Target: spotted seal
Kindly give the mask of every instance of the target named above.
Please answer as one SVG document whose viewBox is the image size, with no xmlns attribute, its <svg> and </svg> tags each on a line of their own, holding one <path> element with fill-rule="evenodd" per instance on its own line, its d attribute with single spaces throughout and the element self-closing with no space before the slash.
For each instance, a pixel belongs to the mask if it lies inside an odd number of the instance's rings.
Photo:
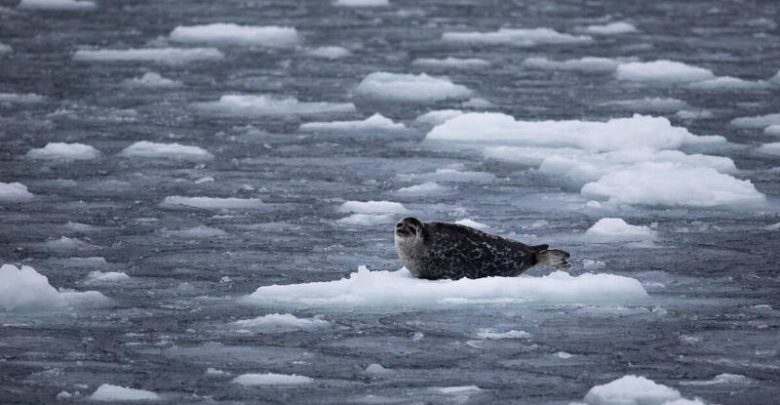
<svg viewBox="0 0 780 405">
<path fill-rule="evenodd" d="M 494 235 L 466 226 L 451 223 L 435 222 L 424 223 L 414 217 L 406 217 L 395 226 L 395 246 L 402 263 L 415 277 L 426 279 L 443 279 L 478 278 L 494 276 L 516 276 L 538 264 L 564 269 L 571 267 L 567 260 L 570 254 L 562 250 L 548 249 L 548 245 L 529 246 L 520 242 Z"/>
</svg>

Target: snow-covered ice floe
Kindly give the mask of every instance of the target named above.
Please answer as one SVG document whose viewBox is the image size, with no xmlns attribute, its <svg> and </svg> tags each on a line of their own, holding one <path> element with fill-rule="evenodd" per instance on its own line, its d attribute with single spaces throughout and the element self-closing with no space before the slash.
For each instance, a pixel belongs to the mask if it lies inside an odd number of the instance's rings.
<svg viewBox="0 0 780 405">
<path fill-rule="evenodd" d="M 594 72 L 614 72 L 620 64 L 627 61 L 612 58 L 596 57 L 585 57 L 577 59 L 563 60 L 552 60 L 545 57 L 530 57 L 523 60 L 523 66 L 538 69 L 573 71 Z"/>
<path fill-rule="evenodd" d="M 646 226 L 630 225 L 620 218 L 603 218 L 598 221 L 585 232 L 585 237 L 592 240 L 602 242 L 629 241 L 637 241 L 654 240 L 657 236 L 654 230 Z"/>
<path fill-rule="evenodd" d="M 47 98 L 41 95 L 33 93 L 19 94 L 21 93 L 8 93 L 0 92 L 0 104 L 34 104 L 43 102 Z"/>
<path fill-rule="evenodd" d="M 440 195 L 452 191 L 449 187 L 441 185 L 434 181 L 424 182 L 424 183 L 401 188 L 396 190 L 396 194 L 407 197 L 411 197 L 435 195 Z"/>
<path fill-rule="evenodd" d="M 337 46 L 324 46 L 306 50 L 304 53 L 309 56 L 333 60 L 338 59 L 344 58 L 348 57 L 352 55 L 351 51 L 343 47 Z"/>
<path fill-rule="evenodd" d="M 490 66 L 490 62 L 483 59 L 475 58 L 462 58 L 448 57 L 443 59 L 427 58 L 423 58 L 415 59 L 411 64 L 415 66 L 433 68 L 461 68 L 465 69 L 476 68 L 482 68 Z"/>
<path fill-rule="evenodd" d="M 383 7 L 391 5 L 388 0 L 336 0 L 333 4 L 337 6 L 344 7 Z"/>
<path fill-rule="evenodd" d="M 95 392 L 88 397 L 89 401 L 108 402 L 124 402 L 147 401 L 156 401 L 161 399 L 157 394 L 151 391 L 139 389 L 136 389 L 109 384 L 102 384 Z"/>
<path fill-rule="evenodd" d="M 77 11 L 92 10 L 96 8 L 96 3 L 92 1 L 80 0 L 23 0 L 19 3 L 18 7 L 22 9 L 52 10 L 65 11 Z"/>
<path fill-rule="evenodd" d="M 346 113 L 355 112 L 355 106 L 351 103 L 319 102 L 310 102 L 300 101 L 293 97 L 284 97 L 268 95 L 248 95 L 236 94 L 234 95 L 223 95 L 216 101 L 194 103 L 194 108 L 205 113 L 223 116 L 242 117 L 258 117 L 269 116 L 312 115 Z"/>
<path fill-rule="evenodd" d="M 181 82 L 163 77 L 157 73 L 151 72 L 146 72 L 143 76 L 127 80 L 124 82 L 125 86 L 143 88 L 154 88 L 165 89 L 182 87 L 183 85 Z"/>
<path fill-rule="evenodd" d="M 42 148 L 31 149 L 26 155 L 28 158 L 44 160 L 61 160 L 65 161 L 80 160 L 90 160 L 100 157 L 100 152 L 92 146 L 79 143 L 68 143 L 55 142 L 48 143 Z"/>
<path fill-rule="evenodd" d="M 495 277 L 476 279 L 446 280 L 423 280 L 415 278 L 405 269 L 394 271 L 371 271 L 361 265 L 358 271 L 341 280 L 285 285 L 260 286 L 253 294 L 238 299 L 243 303 L 262 305 L 324 306 L 377 307 L 397 306 L 428 307 L 435 305 L 531 303 L 563 304 L 621 302 L 641 300 L 647 297 L 646 291 L 638 280 L 618 275 L 588 273 L 577 276 L 558 271 L 546 276 Z"/>
<path fill-rule="evenodd" d="M 191 238 L 208 238 L 219 237 L 228 235 L 226 232 L 218 228 L 201 225 L 195 227 L 178 230 L 163 230 L 163 234 L 170 237 Z"/>
<path fill-rule="evenodd" d="M 748 117 L 741 117 L 733 119 L 730 124 L 736 127 L 743 128 L 765 128 L 769 126 L 776 125 L 780 125 L 780 113 L 773 113 L 764 115 Z"/>
<path fill-rule="evenodd" d="M 397 123 L 388 118 L 377 113 L 363 120 L 351 121 L 313 122 L 305 123 L 300 126 L 300 130 L 305 131 L 323 131 L 368 131 L 372 130 L 387 131 L 394 131 L 407 129 L 402 123 Z"/>
<path fill-rule="evenodd" d="M 365 77 L 360 83 L 355 90 L 356 95 L 367 99 L 400 102 L 432 102 L 450 99 L 467 99 L 472 95 L 472 91 L 464 86 L 453 83 L 447 78 L 430 76 L 424 73 L 418 75 L 410 74 L 400 74 L 384 72 L 374 72 Z"/>
<path fill-rule="evenodd" d="M 496 177 L 494 174 L 486 172 L 468 171 L 463 171 L 447 168 L 442 168 L 430 173 L 408 174 L 398 174 L 397 179 L 405 181 L 446 182 L 457 183 L 486 183 L 495 181 Z"/>
<path fill-rule="evenodd" d="M 80 292 L 55 289 L 49 282 L 47 277 L 39 273 L 29 266 L 18 267 L 8 264 L 3 264 L 0 268 L 0 310 L 7 311 L 37 311 L 80 306 L 101 305 L 108 303 L 108 299 L 99 292 L 93 291 Z"/>
<path fill-rule="evenodd" d="M 622 21 L 614 22 L 602 25 L 592 25 L 585 27 L 584 31 L 589 34 L 604 35 L 608 35 L 623 34 L 637 32 L 636 28 L 633 24 Z"/>
<path fill-rule="evenodd" d="M 630 62 L 622 64 L 617 67 L 617 77 L 622 80 L 641 82 L 685 83 L 714 79 L 716 77 L 711 70 L 674 61 L 666 60 L 658 60 L 649 62 Z"/>
<path fill-rule="evenodd" d="M 241 329 L 248 330 L 253 332 L 270 333 L 274 333 L 287 332 L 299 330 L 308 330 L 327 327 L 332 324 L 328 321 L 317 317 L 311 318 L 299 318 L 291 314 L 285 313 L 286 314 L 274 313 L 250 319 L 236 321 L 232 324 Z"/>
<path fill-rule="evenodd" d="M 401 203 L 388 201 L 347 201 L 338 208 L 338 212 L 347 213 L 352 214 L 338 220 L 339 224 L 351 226 L 366 226 L 396 222 L 400 216 L 409 212 Z"/>
<path fill-rule="evenodd" d="M 780 142 L 775 142 L 771 143 L 766 143 L 757 148 L 757 151 L 761 153 L 773 155 L 780 155 Z"/>
<path fill-rule="evenodd" d="M 686 381 L 680 382 L 680 385 L 702 386 L 717 385 L 748 385 L 751 383 L 751 379 L 743 375 L 726 373 L 722 373 L 717 375 L 713 378 L 709 380 L 697 381 Z"/>
<path fill-rule="evenodd" d="M 609 383 L 591 388 L 584 398 L 584 402 L 588 405 L 704 405 L 703 401 L 699 399 L 690 400 L 683 398 L 680 392 L 670 387 L 655 382 L 642 376 L 627 375 Z"/>
<path fill-rule="evenodd" d="M 92 271 L 88 273 L 84 284 L 92 285 L 97 284 L 111 284 L 123 282 L 129 280 L 130 278 L 126 273 L 122 272 L 110 272 Z"/>
<path fill-rule="evenodd" d="M 497 31 L 491 32 L 445 32 L 442 37 L 443 41 L 454 42 L 476 43 L 489 44 L 503 44 L 515 46 L 531 46 L 545 44 L 577 44 L 589 42 L 593 39 L 589 36 L 581 35 L 572 35 L 559 32 L 549 28 L 520 29 L 506 28 L 502 28 Z"/>
<path fill-rule="evenodd" d="M 9 183 L 0 182 L 0 202 L 23 202 L 32 200 L 35 196 L 27 190 L 27 186 L 19 182 Z"/>
<path fill-rule="evenodd" d="M 170 143 L 170 144 L 145 141 L 140 141 L 132 144 L 121 151 L 119 155 L 123 157 L 131 158 L 135 157 L 148 158 L 171 159 L 193 161 L 205 161 L 213 159 L 213 155 L 200 147 L 194 146 L 183 145 L 176 143 Z"/>
<path fill-rule="evenodd" d="M 692 83 L 689 88 L 698 90 L 717 91 L 750 90 L 759 90 L 768 88 L 772 84 L 762 81 L 751 81 L 729 76 L 725 76 Z"/>
<path fill-rule="evenodd" d="M 189 63 L 197 61 L 218 60 L 224 57 L 223 53 L 215 48 L 176 48 L 168 47 L 166 48 L 119 49 L 82 49 L 75 52 L 73 56 L 73 60 L 88 62 L 147 62 L 169 64 L 180 64 Z"/>
<path fill-rule="evenodd" d="M 292 374 L 260 373 L 250 373 L 248 374 L 243 374 L 233 379 L 231 382 L 246 386 L 280 385 L 295 385 L 312 383 L 314 379 L 304 376 Z"/>
<path fill-rule="evenodd" d="M 160 205 L 169 208 L 175 208 L 184 207 L 206 209 L 214 209 L 218 210 L 225 209 L 261 209 L 266 206 L 260 199 L 254 198 L 241 198 L 229 197 L 225 198 L 217 197 L 196 197 L 174 196 L 167 196 Z"/>
<path fill-rule="evenodd" d="M 213 23 L 211 24 L 176 27 L 170 34 L 170 39 L 175 42 L 190 43 L 202 43 L 216 45 L 230 45 L 259 46 L 279 48 L 296 47 L 300 41 L 300 36 L 295 28 L 291 27 L 269 26 L 250 26 L 227 23 Z"/>
<path fill-rule="evenodd" d="M 13 49 L 11 46 L 1 43 L 0 44 L 0 54 L 7 53 L 9 53 L 13 51 Z"/>
</svg>

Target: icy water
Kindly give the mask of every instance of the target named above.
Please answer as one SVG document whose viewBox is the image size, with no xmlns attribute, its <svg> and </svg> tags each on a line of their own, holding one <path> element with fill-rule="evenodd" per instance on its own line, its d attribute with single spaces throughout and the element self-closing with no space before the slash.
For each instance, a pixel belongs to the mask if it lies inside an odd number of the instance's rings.
<svg viewBox="0 0 780 405">
<path fill-rule="evenodd" d="M 327 1 L 99 2 L 71 10 L 30 9 L 0 0 L 0 171 L 0 183 L 23 183 L 27 192 L 0 190 L 0 249 L 2 263 L 31 267 L 57 289 L 100 292 L 103 296 L 71 296 L 46 284 L 0 278 L 0 404 L 85 402 L 103 383 L 150 391 L 163 403 L 484 403 L 565 404 L 583 400 L 590 389 L 628 375 L 642 376 L 709 404 L 771 404 L 780 396 L 779 168 L 777 152 L 759 146 L 777 142 L 780 103 L 780 55 L 780 3 L 768 1 L 606 1 L 420 2 L 391 0 L 387 7 L 336 7 Z M 521 121 L 605 121 L 635 114 L 664 118 L 695 135 L 722 135 L 716 145 L 674 145 L 660 149 L 727 157 L 736 165 L 720 171 L 658 172 L 660 179 L 640 184 L 633 201 L 580 191 L 586 182 L 608 183 L 606 176 L 617 169 L 588 154 L 620 149 L 621 141 L 602 140 L 597 146 L 535 145 L 580 154 L 583 164 L 561 171 L 524 158 L 534 151 L 497 135 L 493 146 L 526 148 L 482 150 L 482 132 L 496 131 L 488 121 L 469 128 L 476 142 L 464 147 L 425 139 L 435 124 L 415 119 L 426 112 L 444 109 L 497 112 Z M 548 243 L 572 252 L 572 276 L 590 273 L 616 276 L 590 290 L 577 284 L 562 293 L 548 277 L 526 296 L 469 281 L 434 292 L 399 273 L 352 286 L 316 285 L 317 290 L 264 289 L 246 299 L 260 287 L 340 280 L 365 265 L 371 272 L 399 270 L 391 229 L 395 221 L 410 213 L 426 220 L 480 222 L 492 232 L 534 244 Z M 671 60 L 746 81 L 733 88 L 694 84 L 713 77 L 642 80 L 621 75 L 611 64 Z M 297 35 L 247 44 L 235 39 L 214 42 L 217 30 L 190 41 L 174 38 L 173 29 L 211 23 L 295 27 Z M 430 74 L 464 87 L 436 100 L 439 89 L 413 84 L 400 90 L 417 100 L 391 98 L 386 88 L 373 93 L 357 86 L 373 72 Z M 76 50 L 209 47 L 194 60 L 85 61 Z M 494 32 L 501 28 L 550 28 L 567 38 L 542 33 L 540 43 L 524 37 L 491 43 L 446 39 L 445 33 Z M 608 216 L 642 227 L 634 237 L 585 234 L 593 224 Z M 350 128 L 300 127 L 304 123 L 364 120 L 377 112 L 403 126 Z M 534 66 L 527 58 L 566 61 L 587 57 L 611 58 L 606 67 L 566 69 Z M 124 148 L 141 141 L 201 147 L 148 156 Z M 53 142 L 90 144 L 96 151 L 42 154 L 28 152 Z M 296 374 L 279 384 L 245 385 L 235 377 L 250 373 Z M 350 209 L 346 201 L 393 201 L 404 209 Z M 216 103 L 224 95 L 277 96 L 269 100 L 249 99 L 249 107 Z M 636 30 L 606 34 L 585 27 L 629 22 Z M 637 279 L 648 295 L 631 293 L 610 281 Z M 418 59 L 449 57 L 482 61 L 428 64 Z M 521 287 L 552 272 L 542 268 L 530 270 Z M 598 142 L 603 130 L 573 129 Z M 749 180 L 743 199 L 733 186 L 736 179 Z M 744 125 L 735 118 L 767 116 Z M 703 187 L 694 187 L 706 175 L 715 177 Z M 336 45 L 344 51 L 311 50 Z M 18 272 L 6 266 L 5 278 Z"/>
</svg>

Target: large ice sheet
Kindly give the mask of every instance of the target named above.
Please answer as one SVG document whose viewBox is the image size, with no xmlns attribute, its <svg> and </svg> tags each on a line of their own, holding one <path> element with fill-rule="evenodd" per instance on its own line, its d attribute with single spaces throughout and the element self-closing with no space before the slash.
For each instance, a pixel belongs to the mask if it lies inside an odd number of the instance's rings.
<svg viewBox="0 0 780 405">
<path fill-rule="evenodd" d="M 355 111 L 355 106 L 351 103 L 319 102 L 312 102 L 300 101 L 293 97 L 284 97 L 268 95 L 224 95 L 217 101 L 195 103 L 194 107 L 198 110 L 206 113 L 223 116 L 245 117 L 283 116 L 298 115 L 302 116 L 311 115 L 347 113 Z"/>
<path fill-rule="evenodd" d="M 99 292 L 93 291 L 79 292 L 55 289 L 49 282 L 47 277 L 39 273 L 29 266 L 18 267 L 8 264 L 3 264 L 0 268 L 0 311 L 13 311 L 30 312 L 87 305 L 101 305 L 107 303 L 108 299 Z"/>
<path fill-rule="evenodd" d="M 430 76 L 424 73 L 419 75 L 409 74 L 400 74 L 384 72 L 374 72 L 365 77 L 355 89 L 355 94 L 364 98 L 378 100 L 400 102 L 431 102 L 449 99 L 468 99 L 473 92 L 464 86 L 456 84 L 444 77 Z"/>
<path fill-rule="evenodd" d="M 213 23 L 209 24 L 190 26 L 178 26 L 171 32 L 170 37 L 174 42 L 193 43 L 201 43 L 217 45 L 229 45 L 260 46 L 278 48 L 286 48 L 298 46 L 300 37 L 296 29 L 292 27 L 268 26 L 251 26 L 228 23 Z"/>
</svg>

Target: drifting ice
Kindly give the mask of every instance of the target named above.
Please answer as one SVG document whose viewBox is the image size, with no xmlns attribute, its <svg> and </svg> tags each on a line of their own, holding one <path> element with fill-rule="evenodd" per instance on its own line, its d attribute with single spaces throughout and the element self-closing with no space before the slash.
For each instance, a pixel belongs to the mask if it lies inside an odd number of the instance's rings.
<svg viewBox="0 0 780 405">
<path fill-rule="evenodd" d="M 354 112 L 356 107 L 352 103 L 306 102 L 300 101 L 293 97 L 282 97 L 266 95 L 224 95 L 217 101 L 195 103 L 194 106 L 197 110 L 221 116 L 246 117 L 280 116 L 299 115 L 310 115 L 344 113 Z"/>
<path fill-rule="evenodd" d="M 145 141 L 139 141 L 127 147 L 120 152 L 120 156 L 127 157 L 158 158 L 162 158 L 193 161 L 204 161 L 213 159 L 213 155 L 201 148 L 196 146 L 188 146 L 175 143 L 168 144 Z"/>
<path fill-rule="evenodd" d="M 222 59 L 225 56 L 220 51 L 214 48 L 148 48 L 144 49 L 109 49 L 87 50 L 79 50 L 74 54 L 73 59 L 77 61 L 94 62 L 149 62 L 169 64 L 183 64 L 197 61 Z"/>
<path fill-rule="evenodd" d="M 265 26 L 248 26 L 229 23 L 215 23 L 206 25 L 186 26 L 178 26 L 170 34 L 171 41 L 187 43 L 203 43 L 217 45 L 230 45 L 261 46 L 278 48 L 295 47 L 300 41 L 300 37 L 296 29 L 291 27 Z"/>
<path fill-rule="evenodd" d="M 7 311 L 32 311 L 84 305 L 97 305 L 104 304 L 109 300 L 103 295 L 97 291 L 77 292 L 57 290 L 49 284 L 48 278 L 29 266 L 22 266 L 18 268 L 12 265 L 6 264 L 0 266 L 0 309 Z"/>
<path fill-rule="evenodd" d="M 467 99 L 473 94 L 467 87 L 453 83 L 447 78 L 430 76 L 424 73 L 419 75 L 407 74 L 399 74 L 383 72 L 374 72 L 365 77 L 354 91 L 356 95 L 369 99 L 403 102 L 431 102 L 449 99 Z"/>
<path fill-rule="evenodd" d="M 27 154 L 28 158 L 44 160 L 86 160 L 95 159 L 100 156 L 100 152 L 92 146 L 79 143 L 62 143 L 57 142 L 53 143 L 47 143 L 44 147 L 30 150 Z"/>
</svg>

